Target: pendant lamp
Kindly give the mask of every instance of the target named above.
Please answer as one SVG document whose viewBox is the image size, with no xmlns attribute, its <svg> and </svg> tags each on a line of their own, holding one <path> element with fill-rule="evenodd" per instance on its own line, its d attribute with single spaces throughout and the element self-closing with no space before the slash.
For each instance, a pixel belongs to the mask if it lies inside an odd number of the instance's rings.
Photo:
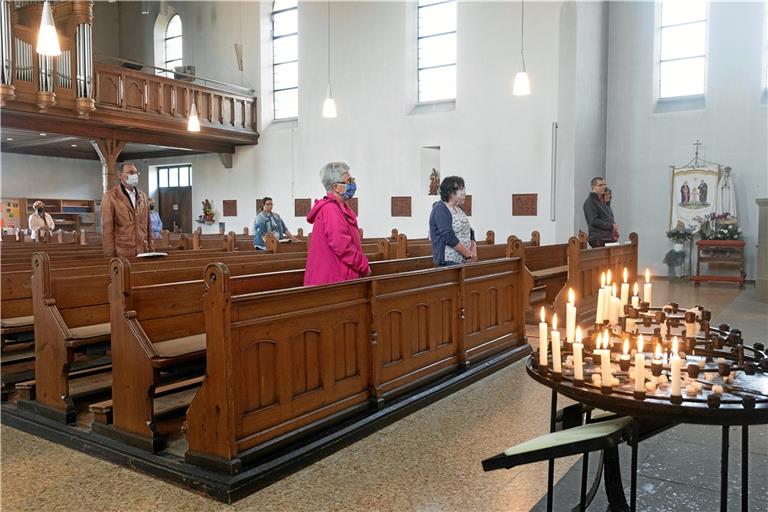
<svg viewBox="0 0 768 512">
<path fill-rule="evenodd" d="M 530 95 L 530 83 L 525 64 L 524 51 L 524 0 L 521 0 L 521 71 L 518 72 L 515 77 L 513 87 L 513 95 L 520 96 L 525 96 Z"/>
<path fill-rule="evenodd" d="M 46 0 L 43 5 L 41 21 L 38 33 L 37 46 L 36 51 L 40 54 L 50 56 L 57 56 L 61 55 L 61 51 L 52 13 L 52 9 L 49 0 Z"/>
<path fill-rule="evenodd" d="M 330 0 L 327 3 L 327 23 L 328 27 L 327 50 L 328 81 L 327 86 L 327 93 L 323 104 L 322 115 L 325 118 L 336 118 L 337 114 L 336 105 L 332 93 L 330 75 L 331 77 L 331 55 L 330 51 L 331 47 L 331 43 Z"/>
</svg>

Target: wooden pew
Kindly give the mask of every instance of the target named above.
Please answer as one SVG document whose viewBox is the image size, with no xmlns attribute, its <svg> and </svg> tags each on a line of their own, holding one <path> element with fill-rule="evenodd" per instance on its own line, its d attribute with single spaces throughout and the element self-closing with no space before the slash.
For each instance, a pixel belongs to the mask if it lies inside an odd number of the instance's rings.
<svg viewBox="0 0 768 512">
<path fill-rule="evenodd" d="M 137 273 L 132 272 L 130 263 L 124 259 L 113 259 L 112 264 L 110 295 L 112 330 L 112 400 L 91 406 L 101 422 L 112 420 L 113 424 L 109 427 L 95 426 L 96 431 L 118 438 L 133 445 L 156 451 L 164 448 L 164 441 L 155 421 L 153 402 L 155 391 L 163 386 L 160 372 L 187 362 L 204 360 L 206 343 L 202 300 L 205 288 L 202 269 L 196 269 L 197 280 L 191 279 L 148 285 L 137 282 Z M 302 286 L 304 274 L 304 259 L 299 269 L 278 271 L 264 267 L 259 273 L 234 276 L 254 269 L 233 268 L 230 272 L 235 288 L 245 293 Z M 431 258 L 415 258 L 406 260 L 379 262 L 372 262 L 371 269 L 374 274 L 400 272 L 432 267 Z"/>
<path fill-rule="evenodd" d="M 457 266 L 366 278 L 333 285 L 245 294 L 224 264 L 211 264 L 205 273 L 206 376 L 186 414 L 187 461 L 237 474 L 245 463 L 284 443 L 353 415 L 383 406 L 384 402 L 490 356 L 524 344 L 522 268 L 519 257 Z"/>
<path fill-rule="evenodd" d="M 610 269 L 616 282 L 621 282 L 623 269 L 627 268 L 629 276 L 629 282 L 634 283 L 638 277 L 638 234 L 633 232 L 629 236 L 629 242 L 616 246 L 591 249 L 583 245 L 583 240 L 578 237 L 570 237 L 568 244 L 568 280 L 558 294 L 555 303 L 556 310 L 564 315 L 568 288 L 572 288 L 575 293 L 577 302 L 578 320 L 589 325 L 594 323 L 597 301 L 597 291 L 600 285 L 600 274 Z"/>
<path fill-rule="evenodd" d="M 90 267 L 74 276 L 74 269 L 53 272 L 47 253 L 36 253 L 33 260 L 33 272 L 31 280 L 35 339 L 35 382 L 22 387 L 24 399 L 37 401 L 33 406 L 37 412 L 64 422 L 74 422 L 76 410 L 69 393 L 69 373 L 77 351 L 87 347 L 104 343 L 110 340 L 111 328 L 108 288 L 110 277 L 107 267 Z M 248 273 L 277 271 L 305 267 L 305 258 L 291 258 L 280 255 L 253 254 L 248 257 L 232 255 L 225 257 L 217 253 L 211 257 L 202 259 L 146 263 L 137 262 L 134 266 L 145 271 L 135 273 L 134 281 L 141 285 L 193 280 L 200 277 L 206 264 L 213 260 L 227 261 L 235 271 Z M 168 314 L 168 309 L 161 307 L 157 311 L 162 315 Z M 374 260 L 380 255 L 371 255 Z M 34 391 L 29 389 L 34 384 Z"/>
</svg>

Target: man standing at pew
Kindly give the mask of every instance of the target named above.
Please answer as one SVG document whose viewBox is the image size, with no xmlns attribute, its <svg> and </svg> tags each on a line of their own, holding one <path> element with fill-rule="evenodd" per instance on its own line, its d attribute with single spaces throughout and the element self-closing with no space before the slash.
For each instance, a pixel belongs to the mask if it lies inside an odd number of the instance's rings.
<svg viewBox="0 0 768 512">
<path fill-rule="evenodd" d="M 588 239 L 589 245 L 593 248 L 604 246 L 606 242 L 610 242 L 618 238 L 618 226 L 615 222 L 612 210 L 603 200 L 603 196 L 607 187 L 604 177 L 594 177 L 591 181 L 591 192 L 583 204 L 583 209 L 588 229 Z"/>
<path fill-rule="evenodd" d="M 53 231 L 55 225 L 51 215 L 45 212 L 45 204 L 41 201 L 37 200 L 33 205 L 34 212 L 29 217 L 28 222 L 28 226 L 31 232 L 31 236 L 32 240 L 37 240 L 38 230 L 42 230 Z"/>
<path fill-rule="evenodd" d="M 120 182 L 113 188 L 104 193 L 101 206 L 102 245 L 105 257 L 133 257 L 140 253 L 153 251 L 148 196 L 137 188 L 139 175 L 135 165 L 131 162 L 122 162 L 118 167 L 118 175 Z"/>
</svg>

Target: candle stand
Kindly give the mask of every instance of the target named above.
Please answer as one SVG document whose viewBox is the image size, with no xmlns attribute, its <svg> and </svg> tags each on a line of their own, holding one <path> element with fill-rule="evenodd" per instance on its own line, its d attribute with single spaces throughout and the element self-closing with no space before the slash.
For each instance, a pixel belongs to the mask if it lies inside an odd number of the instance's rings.
<svg viewBox="0 0 768 512">
<path fill-rule="evenodd" d="M 552 388 L 551 423 L 552 432 L 557 413 L 556 402 L 558 393 L 579 402 L 588 408 L 596 408 L 631 417 L 635 425 L 630 441 L 632 457 L 629 510 L 636 511 L 638 441 L 641 425 L 663 421 L 666 428 L 682 423 L 718 425 L 722 426 L 720 511 L 727 510 L 729 426 L 742 426 L 742 443 L 741 490 L 742 510 L 748 510 L 748 447 L 749 425 L 768 424 L 768 355 L 764 343 L 746 344 L 739 329 L 723 324 L 713 325 L 711 311 L 699 306 L 683 310 L 678 304 L 668 304 L 658 309 L 641 302 L 636 309 L 627 304 L 624 315 L 616 325 L 595 324 L 584 338 L 583 379 L 576 381 L 572 355 L 563 362 L 561 373 L 556 376 L 546 368 L 540 367 L 536 357 L 530 357 L 526 368 L 529 375 L 539 382 Z M 606 344 L 607 339 L 622 341 L 627 340 L 634 347 L 641 334 L 648 345 L 643 351 L 652 356 L 659 348 L 664 355 L 652 376 L 647 364 L 640 370 L 644 382 L 635 382 L 638 372 L 634 358 L 618 360 L 619 350 L 611 351 L 611 343 Z M 611 504 L 612 510 L 620 510 L 627 507 L 623 492 L 617 498 L 614 481 L 612 495 L 606 480 L 608 499 L 620 502 Z M 552 508 L 553 466 L 551 462 L 548 483 L 548 511 Z M 549 368 L 553 366 L 550 353 L 547 360 Z M 636 354 L 638 362 L 649 360 Z M 607 350 L 611 357 L 602 357 Z M 628 318 L 631 329 L 626 331 Z M 601 375 L 601 379 L 591 377 L 596 374 Z M 610 471 L 619 471 L 617 465 Z M 674 373 L 677 384 L 672 379 Z"/>
</svg>

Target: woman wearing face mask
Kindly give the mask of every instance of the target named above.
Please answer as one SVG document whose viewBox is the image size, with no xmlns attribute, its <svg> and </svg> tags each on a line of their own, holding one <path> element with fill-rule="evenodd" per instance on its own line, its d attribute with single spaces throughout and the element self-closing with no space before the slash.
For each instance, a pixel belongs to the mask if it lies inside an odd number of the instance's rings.
<svg viewBox="0 0 768 512">
<path fill-rule="evenodd" d="M 154 239 L 158 239 L 162 237 L 163 224 L 158 212 L 155 207 L 155 201 L 153 198 L 149 198 L 149 202 L 151 231 L 152 236 Z"/>
<path fill-rule="evenodd" d="M 471 261 L 477 261 L 477 248 L 474 235 L 467 216 L 462 209 L 462 205 L 466 196 L 464 180 L 460 177 L 451 176 L 444 179 L 440 185 L 439 189 L 441 201 L 434 203 L 429 219 L 430 239 L 432 244 L 433 260 L 437 266 L 445 266 L 459 264 Z"/>
<path fill-rule="evenodd" d="M 45 212 L 45 204 L 41 201 L 36 201 L 33 205 L 34 213 L 31 214 L 28 219 L 28 226 L 31 231 L 31 236 L 32 240 L 37 240 L 38 230 L 44 230 L 53 231 L 55 224 L 50 214 Z"/>
<path fill-rule="evenodd" d="M 327 192 L 326 196 L 316 202 L 307 217 L 307 221 L 313 225 L 311 241 L 308 254 L 304 280 L 304 286 L 327 284 L 359 278 L 370 274 L 369 263 L 362 249 L 356 215 L 347 202 L 354 196 L 356 189 L 355 181 L 350 175 L 350 168 L 345 162 L 332 162 L 325 165 L 321 172 L 321 180 Z"/>
</svg>

